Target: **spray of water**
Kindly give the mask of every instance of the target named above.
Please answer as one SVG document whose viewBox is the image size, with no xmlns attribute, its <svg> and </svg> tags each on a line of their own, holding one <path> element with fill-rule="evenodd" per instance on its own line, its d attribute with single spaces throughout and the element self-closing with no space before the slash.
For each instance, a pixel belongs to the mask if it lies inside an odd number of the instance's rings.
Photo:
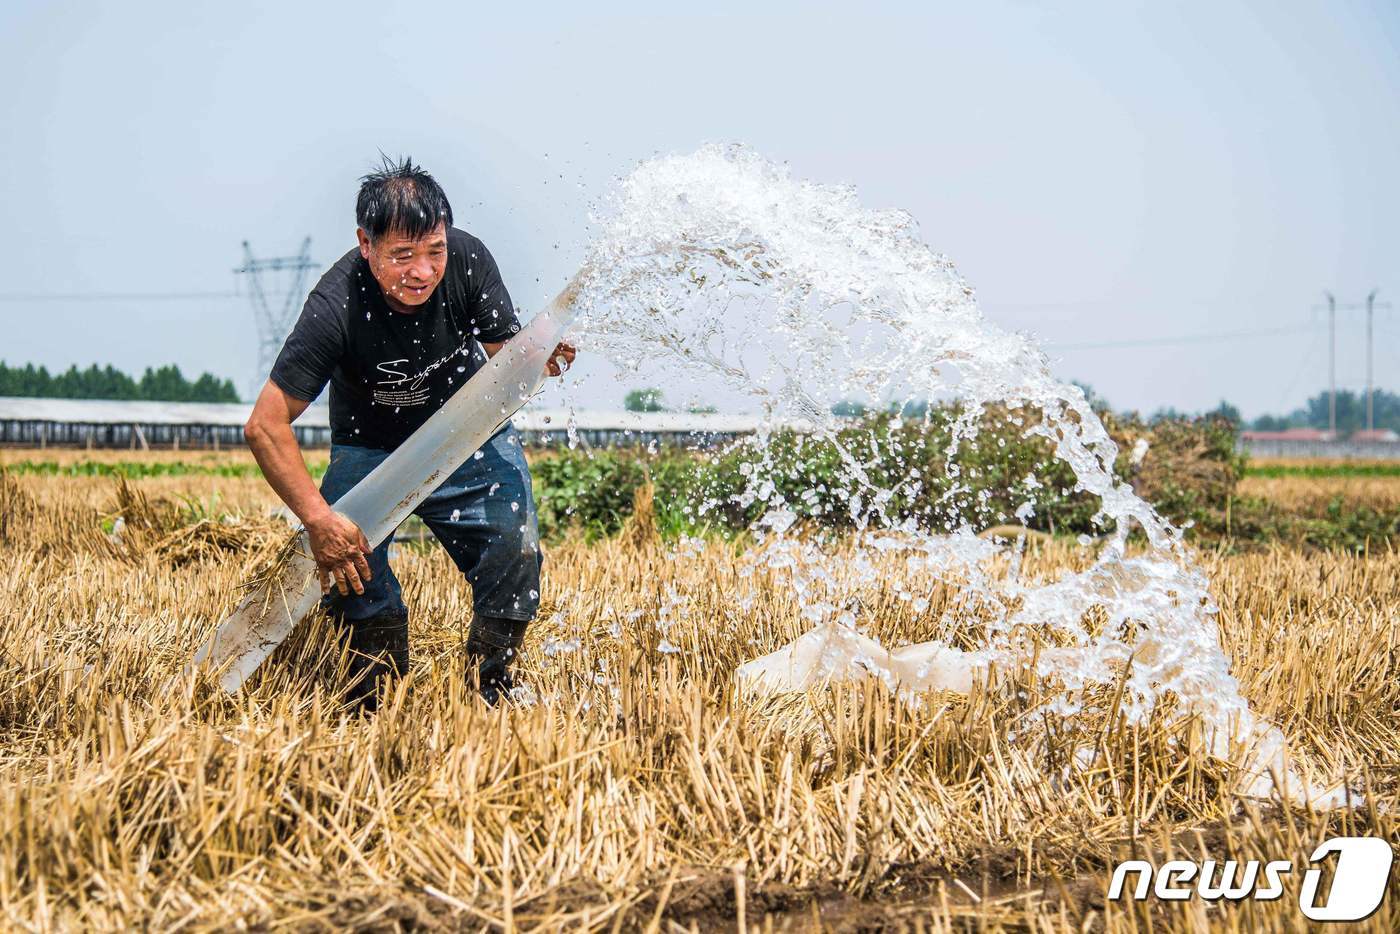
<svg viewBox="0 0 1400 934">
<path fill-rule="evenodd" d="M 748 562 L 792 586 L 813 629 L 807 638 L 830 676 L 851 665 L 884 674 L 904 688 L 964 682 L 977 667 L 1036 656 L 1040 675 L 1061 687 L 1053 709 L 1072 718 L 1094 689 L 1122 683 L 1126 714 L 1140 720 L 1171 696 L 1178 712 L 1201 716 L 1215 731 L 1218 752 L 1234 740 L 1252 747 L 1245 791 L 1267 794 L 1274 775 L 1286 775 L 1282 736 L 1250 713 L 1220 645 L 1208 582 L 1188 557 L 1180 532 L 1113 474 L 1117 448 L 1080 389 L 1052 377 L 1046 356 L 1027 335 L 1005 331 L 983 318 L 971 290 L 948 260 L 925 245 L 908 213 L 863 208 L 854 189 L 807 182 L 743 146 L 708 146 L 690 155 L 660 157 L 642 164 L 621 182 L 600 215 L 580 298 L 583 343 L 632 373 L 688 374 L 703 384 L 720 380 L 762 409 L 766 427 L 752 441 L 759 453 L 739 499 L 742 506 L 762 505 Z M 976 537 L 963 519 L 940 529 L 892 517 L 886 507 L 897 494 L 917 495 L 925 478 L 912 475 L 900 484 L 877 483 L 829 405 L 842 398 L 956 400 L 961 407 L 945 462 L 949 477 L 959 477 L 958 446 L 975 443 L 980 415 L 992 404 L 1025 414 L 1025 432 L 1045 437 L 1076 479 L 1076 489 L 1096 496 L 1107 540 L 1090 566 L 1046 585 L 987 571 L 1006 549 Z M 924 573 L 959 582 L 963 606 L 977 605 L 987 621 L 987 645 L 966 656 L 932 642 L 892 656 L 861 631 L 860 604 L 851 594 L 894 554 L 903 557 L 912 579 Z M 836 557 L 829 543 L 797 533 L 799 509 L 781 493 L 786 462 L 766 453 L 770 432 L 794 423 L 840 451 L 838 492 L 858 531 Z M 1128 549 L 1133 529 L 1141 530 L 1148 547 Z M 1292 781 L 1285 794 L 1317 794 Z M 1024 521 L 1033 508 L 1029 500 L 1015 514 Z M 667 605 L 661 624 L 683 610 Z"/>
</svg>

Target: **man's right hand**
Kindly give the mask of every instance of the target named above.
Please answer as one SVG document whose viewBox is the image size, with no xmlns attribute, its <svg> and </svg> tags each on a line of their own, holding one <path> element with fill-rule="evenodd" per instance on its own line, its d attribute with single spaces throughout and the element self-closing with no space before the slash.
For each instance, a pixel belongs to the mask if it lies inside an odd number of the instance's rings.
<svg viewBox="0 0 1400 934">
<path fill-rule="evenodd" d="M 341 595 L 348 595 L 350 590 L 363 595 L 364 583 L 372 579 L 366 557 L 373 551 L 361 530 L 355 523 L 339 513 L 331 511 L 322 520 L 306 525 L 311 547 L 317 566 L 322 592 L 329 592 L 332 579 Z"/>
</svg>

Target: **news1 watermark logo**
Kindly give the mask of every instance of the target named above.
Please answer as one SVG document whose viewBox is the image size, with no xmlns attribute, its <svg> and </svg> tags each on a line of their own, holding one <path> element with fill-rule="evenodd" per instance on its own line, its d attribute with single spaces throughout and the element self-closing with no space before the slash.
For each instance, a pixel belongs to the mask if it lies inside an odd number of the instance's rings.
<svg viewBox="0 0 1400 934">
<path fill-rule="evenodd" d="M 1197 897 L 1207 901 L 1278 900 L 1284 893 L 1283 877 L 1295 870 L 1291 860 L 1236 862 L 1170 860 L 1158 868 L 1143 860 L 1128 860 L 1115 867 L 1107 894 L 1108 901 L 1119 900 L 1126 891 L 1131 899 L 1141 901 L 1154 896 L 1162 900 L 1182 901 Z M 1319 845 L 1309 858 L 1313 866 L 1305 869 L 1298 904 L 1305 918 L 1317 921 L 1362 921 L 1377 910 L 1386 892 L 1394 856 L 1390 843 L 1379 837 L 1335 837 Z M 1317 867 L 1335 854 L 1337 860 L 1329 892 L 1319 893 L 1323 870 Z"/>
</svg>

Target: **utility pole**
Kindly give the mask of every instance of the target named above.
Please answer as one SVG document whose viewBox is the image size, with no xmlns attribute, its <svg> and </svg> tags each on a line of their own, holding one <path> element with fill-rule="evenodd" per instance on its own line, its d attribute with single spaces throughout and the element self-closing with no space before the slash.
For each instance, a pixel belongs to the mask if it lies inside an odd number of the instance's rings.
<svg viewBox="0 0 1400 934">
<path fill-rule="evenodd" d="M 1373 371 L 1373 317 L 1375 301 L 1378 289 L 1373 289 L 1368 295 L 1366 303 L 1367 318 L 1366 323 L 1367 356 L 1366 365 L 1366 428 L 1368 432 L 1374 430 L 1373 394 L 1374 390 Z"/>
<path fill-rule="evenodd" d="M 311 238 L 306 236 L 297 255 L 258 259 L 254 258 L 248 241 L 243 241 L 244 264 L 233 270 L 236 274 L 246 275 L 250 284 L 249 290 L 259 342 L 258 371 L 252 384 L 254 398 L 269 374 L 305 295 L 304 286 L 307 272 L 315 268 L 309 254 Z M 280 306 L 274 310 L 273 305 L 269 303 L 269 289 L 264 288 L 263 273 L 288 273 L 287 288 L 280 298 Z"/>
<path fill-rule="evenodd" d="M 1338 311 L 1355 311 L 1366 308 L 1366 409 L 1365 422 L 1367 430 L 1374 430 L 1374 404 L 1373 325 L 1374 312 L 1378 309 L 1390 309 L 1390 302 L 1376 302 L 1379 288 L 1370 291 L 1364 305 L 1355 302 L 1339 305 L 1331 291 L 1324 291 L 1327 302 L 1329 338 L 1329 431 L 1335 434 L 1337 430 L 1336 373 L 1336 316 Z M 1320 306 L 1313 306 L 1313 312 L 1320 310 Z"/>
<path fill-rule="evenodd" d="M 1335 327 L 1336 317 L 1336 299 L 1330 291 L 1325 293 L 1328 302 L 1329 318 L 1329 431 L 1335 439 L 1336 433 L 1336 331 Z"/>
</svg>

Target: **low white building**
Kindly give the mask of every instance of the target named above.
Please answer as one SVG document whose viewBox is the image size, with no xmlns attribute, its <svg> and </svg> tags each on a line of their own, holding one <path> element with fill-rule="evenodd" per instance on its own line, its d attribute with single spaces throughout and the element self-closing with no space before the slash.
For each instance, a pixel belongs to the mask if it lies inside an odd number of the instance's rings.
<svg viewBox="0 0 1400 934">
<path fill-rule="evenodd" d="M 206 448 L 243 447 L 242 428 L 253 406 L 246 403 L 230 404 L 0 397 L 0 444 L 37 447 L 60 446 L 119 448 Z M 707 446 L 758 430 L 761 421 L 757 416 L 667 412 L 645 413 L 618 411 L 552 409 L 527 406 L 513 420 L 530 445 L 567 441 L 571 425 L 576 438 L 585 446 L 672 444 Z M 325 447 L 331 442 L 327 407 L 313 404 L 292 425 L 303 447 Z"/>
</svg>

